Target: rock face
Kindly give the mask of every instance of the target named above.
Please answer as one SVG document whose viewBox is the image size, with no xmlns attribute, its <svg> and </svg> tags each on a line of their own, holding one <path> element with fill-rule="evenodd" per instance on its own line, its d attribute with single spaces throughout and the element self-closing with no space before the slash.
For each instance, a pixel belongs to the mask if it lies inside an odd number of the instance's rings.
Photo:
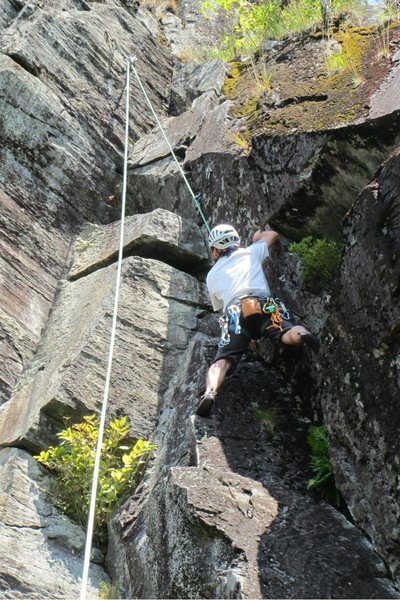
<svg viewBox="0 0 400 600">
<path fill-rule="evenodd" d="M 352 43 L 360 46 L 359 69 L 366 81 L 355 90 L 351 72 L 328 74 L 325 64 L 328 51 L 325 40 L 317 39 L 288 41 L 277 45 L 267 56 L 266 67 L 272 78 L 271 88 L 256 92 L 254 69 L 249 66 L 232 67 L 222 97 L 200 75 L 201 69 L 175 69 L 174 81 L 179 82 L 181 76 L 187 75 L 189 98 L 196 98 L 188 111 L 165 121 L 165 127 L 174 149 L 190 173 L 194 190 L 201 191 L 204 210 L 212 222 L 232 221 L 247 232 L 249 220 L 264 224 L 268 222 L 290 238 L 297 239 L 310 235 L 340 240 L 342 233 L 341 221 L 360 191 L 371 179 L 379 166 L 400 143 L 400 116 L 396 93 L 398 63 L 378 60 L 376 52 L 377 41 L 372 32 L 364 34 L 354 30 Z M 134 192 L 135 210 L 146 211 L 153 207 L 154 198 L 168 198 L 168 208 L 192 217 L 186 200 L 187 194 L 175 165 L 168 156 L 168 148 L 159 132 L 155 131 L 147 137 L 142 138 L 131 154 L 131 188 Z M 393 34 L 393 45 L 399 47 L 400 29 L 396 28 Z M 206 73 L 215 70 L 215 82 L 219 82 L 219 72 L 212 65 L 203 68 Z M 171 96 L 180 107 L 183 92 Z M 339 35 L 338 47 L 345 43 Z"/>
<path fill-rule="evenodd" d="M 71 241 L 85 220 L 113 219 L 115 200 L 118 191 L 122 149 L 124 109 L 123 94 L 125 66 L 123 59 L 112 47 L 115 38 L 123 50 L 132 56 L 139 45 L 142 50 L 136 64 L 158 112 L 168 105 L 168 88 L 172 69 L 169 49 L 155 43 L 158 24 L 149 13 L 136 14 L 132 2 L 89 3 L 79 0 L 62 3 L 22 3 L 5 0 L 1 3 L 0 36 L 0 116 L 0 156 L 1 248 L 0 273 L 5 282 L 1 294 L 1 351 L 6 360 L 2 362 L 0 377 L 0 402 L 7 400 L 18 376 L 35 350 L 54 298 L 58 282 L 66 267 Z M 151 119 L 140 94 L 135 94 L 132 101 L 131 136 L 134 140 L 150 127 Z"/>
<path fill-rule="evenodd" d="M 267 272 L 273 289 L 316 331 L 324 331 L 325 349 L 317 362 L 304 351 L 284 352 L 264 343 L 255 356 L 247 356 L 221 390 L 212 420 L 193 417 L 218 334 L 203 282 L 208 259 L 198 217 L 182 177 L 139 92 L 132 95 L 128 208 L 109 417 L 128 415 L 132 437 L 152 437 L 158 449 L 140 488 L 115 513 L 110 526 L 109 571 L 125 597 L 284 598 L 399 598 L 398 454 L 396 404 L 398 393 L 398 228 L 399 150 L 374 175 L 377 168 L 400 143 L 400 121 L 397 89 L 399 28 L 391 28 L 393 61 L 375 58 L 373 30 L 353 31 L 359 45 L 359 68 L 365 80 L 355 87 L 353 73 L 324 73 L 327 43 L 317 35 L 266 45 L 272 85 L 253 86 L 261 75 L 249 64 L 227 66 L 220 61 L 183 66 L 177 61 L 196 25 L 195 49 L 210 43 L 219 32 L 199 25 L 199 2 L 165 3 L 160 14 L 151 0 L 141 5 L 135 0 L 22 2 L 6 0 L 0 3 L 0 130 L 1 272 L 0 475 L 1 487 L 0 584 L 5 597 L 67 597 L 78 592 L 83 539 L 81 530 L 57 513 L 46 494 L 49 479 L 29 455 L 54 443 L 66 416 L 76 421 L 99 408 L 102 399 L 114 299 L 124 108 L 124 61 L 117 47 L 132 56 L 174 148 L 211 224 L 227 220 L 238 226 L 245 240 L 253 227 L 267 221 L 293 240 L 310 233 L 340 239 L 345 212 L 346 248 L 339 288 L 316 294 L 303 284 L 297 260 L 286 252 L 287 240 L 273 249 Z M 306 430 L 321 412 L 328 430 L 337 480 L 355 524 L 306 489 L 310 475 Z M 280 419 L 270 435 L 255 418 L 272 410 Z M 91 584 L 94 590 L 107 576 L 95 562 L 103 559 L 95 552 Z M 30 557 L 37 556 L 38 571 L 30 567 Z M 334 44 L 346 47 L 340 31 Z"/>
<path fill-rule="evenodd" d="M 201 265 L 207 258 L 204 242 L 198 229 L 165 211 L 156 211 L 148 216 L 131 217 L 128 221 L 127 252 L 140 240 L 140 256 L 127 257 L 123 260 L 116 347 L 113 362 L 113 382 L 110 400 L 111 411 L 131 416 L 133 435 L 147 437 L 152 433 L 157 417 L 159 399 L 166 387 L 181 353 L 187 346 L 191 331 L 195 329 L 199 306 L 209 306 L 203 285 L 192 276 L 152 258 L 144 258 L 148 241 L 151 257 L 158 248 L 159 259 L 165 260 L 168 256 L 162 245 L 170 247 L 170 256 L 180 256 L 183 264 Z M 115 288 L 116 263 L 104 267 L 105 247 L 109 258 L 115 256 L 117 248 L 115 226 L 93 227 L 86 228 L 83 238 L 78 238 L 72 272 L 76 280 L 63 284 L 35 357 L 19 381 L 0 418 L 1 445 L 22 445 L 36 450 L 47 446 L 53 442 L 52 436 L 62 428 L 63 418 L 67 413 L 76 419 L 98 409 L 102 400 Z M 93 263 L 93 256 L 100 258 L 98 265 Z"/>
<path fill-rule="evenodd" d="M 345 230 L 347 245 L 341 275 L 340 292 L 335 300 L 333 313 L 328 322 L 326 332 L 327 346 L 321 362 L 319 377 L 321 389 L 321 403 L 331 435 L 333 460 L 338 482 L 356 522 L 365 530 L 381 554 L 386 557 L 394 573 L 399 573 L 398 553 L 400 541 L 398 496 L 399 492 L 398 472 L 400 447 L 397 432 L 399 426 L 398 395 L 400 380 L 399 349 L 399 326 L 400 316 L 399 293 L 400 259 L 399 233 L 400 181 L 400 148 L 384 164 L 373 181 L 360 195 L 346 219 Z"/>
<path fill-rule="evenodd" d="M 121 514 L 114 518 L 108 563 L 112 573 L 122 582 L 125 597 L 277 598 L 306 597 L 339 598 L 394 598 L 399 596 L 387 578 L 385 566 L 354 526 L 329 505 L 315 502 L 305 491 L 308 471 L 304 450 L 307 421 L 283 378 L 258 362 L 243 363 L 225 386 L 212 420 L 193 417 L 193 411 L 203 380 L 205 367 L 212 345 L 210 338 L 198 334 L 193 340 L 164 398 L 156 439 L 159 449 L 157 458 L 141 492 L 127 502 Z M 279 411 L 280 421 L 270 439 L 255 419 L 254 409 Z M 139 575 L 144 572 L 149 573 L 145 579 Z"/>
<path fill-rule="evenodd" d="M 18 449 L 7 448 L 0 450 L 0 481 L 1 485 L 0 522 L 1 555 L 0 570 L 0 581 L 1 597 L 13 599 L 30 597 L 40 599 L 50 598 L 65 599 L 80 596 L 80 579 L 83 567 L 82 553 L 85 541 L 85 534 L 82 529 L 56 510 L 52 504 L 49 490 L 50 478 L 45 471 L 28 453 Z M 109 579 L 103 569 L 98 564 L 92 564 L 91 579 L 87 592 L 89 597 L 93 597 L 101 582 L 108 583 Z M 101 560 L 101 552 L 95 549 L 92 555 Z"/>
</svg>

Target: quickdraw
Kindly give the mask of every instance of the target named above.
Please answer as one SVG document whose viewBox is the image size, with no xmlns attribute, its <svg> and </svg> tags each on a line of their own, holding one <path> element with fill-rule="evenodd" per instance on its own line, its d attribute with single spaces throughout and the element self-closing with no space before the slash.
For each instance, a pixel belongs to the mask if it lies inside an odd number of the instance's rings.
<svg viewBox="0 0 400 600">
<path fill-rule="evenodd" d="M 284 320 L 290 320 L 290 314 L 288 310 L 283 302 L 280 298 L 276 298 L 275 301 L 278 305 L 279 304 L 281 311 L 281 315 Z"/>
<path fill-rule="evenodd" d="M 240 319 L 241 309 L 239 304 L 233 304 L 227 308 L 226 313 L 219 319 L 219 323 L 221 328 L 221 338 L 218 346 L 223 347 L 230 343 L 230 331 L 233 331 L 236 335 L 241 333 Z"/>
<path fill-rule="evenodd" d="M 264 303 L 262 309 L 265 314 L 269 314 L 271 319 L 271 325 L 268 326 L 267 329 L 272 328 L 272 327 L 277 328 L 282 332 L 282 323 L 281 308 L 279 304 L 272 298 L 267 298 Z"/>
</svg>

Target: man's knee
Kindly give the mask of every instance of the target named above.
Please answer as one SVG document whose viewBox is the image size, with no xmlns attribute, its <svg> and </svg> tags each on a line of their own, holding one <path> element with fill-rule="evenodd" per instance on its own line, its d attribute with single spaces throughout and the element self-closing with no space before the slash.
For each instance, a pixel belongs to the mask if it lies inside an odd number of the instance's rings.
<svg viewBox="0 0 400 600">
<path fill-rule="evenodd" d="M 302 345 L 301 341 L 300 334 L 306 331 L 304 327 L 300 326 L 294 326 L 289 330 L 284 333 L 281 338 L 281 342 L 284 344 L 289 345 Z"/>
<path fill-rule="evenodd" d="M 216 361 L 210 366 L 210 370 L 221 371 L 226 372 L 230 369 L 232 365 L 232 361 L 229 359 L 225 358 L 221 358 Z"/>
</svg>

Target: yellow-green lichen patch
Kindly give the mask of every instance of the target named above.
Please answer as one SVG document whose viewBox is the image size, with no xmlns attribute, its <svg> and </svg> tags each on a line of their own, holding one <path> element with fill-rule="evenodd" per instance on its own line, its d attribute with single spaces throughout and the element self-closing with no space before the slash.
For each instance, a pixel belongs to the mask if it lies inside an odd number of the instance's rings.
<svg viewBox="0 0 400 600">
<path fill-rule="evenodd" d="M 228 99 L 235 99 L 240 93 L 240 88 L 239 84 L 243 71 L 245 71 L 247 66 L 243 63 L 237 62 L 231 62 L 230 65 L 230 70 L 227 76 L 225 81 L 223 90 L 224 96 Z"/>
</svg>

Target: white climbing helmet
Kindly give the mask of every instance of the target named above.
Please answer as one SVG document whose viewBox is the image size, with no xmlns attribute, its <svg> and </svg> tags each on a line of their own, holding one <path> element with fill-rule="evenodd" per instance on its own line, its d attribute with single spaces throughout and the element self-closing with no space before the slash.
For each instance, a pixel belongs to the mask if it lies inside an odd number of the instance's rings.
<svg viewBox="0 0 400 600">
<path fill-rule="evenodd" d="M 225 224 L 220 224 L 213 228 L 210 233 L 208 239 L 210 247 L 214 247 L 220 250 L 225 250 L 232 246 L 239 245 L 240 243 L 240 238 L 237 232 L 231 225 Z"/>
</svg>

